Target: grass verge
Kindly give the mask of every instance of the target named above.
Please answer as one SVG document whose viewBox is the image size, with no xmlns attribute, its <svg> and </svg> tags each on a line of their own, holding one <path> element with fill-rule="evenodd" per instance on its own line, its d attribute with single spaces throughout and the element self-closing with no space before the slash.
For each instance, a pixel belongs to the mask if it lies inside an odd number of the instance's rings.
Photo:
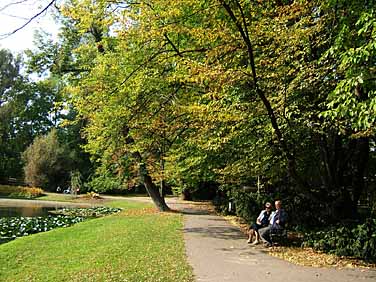
<svg viewBox="0 0 376 282">
<path fill-rule="evenodd" d="M 37 198 L 37 200 L 51 201 L 68 202 L 74 202 L 81 201 L 81 196 L 73 196 L 69 194 L 65 194 L 49 193 L 45 193 L 45 194 Z"/>
<path fill-rule="evenodd" d="M 103 281 L 107 282 L 132 281 L 136 282 L 149 281 L 183 281 L 193 281 L 192 271 L 186 261 L 182 231 L 182 218 L 180 214 L 164 213 L 159 213 L 149 206 L 141 203 L 129 203 L 125 201 L 111 202 L 111 206 L 126 208 L 123 212 L 113 215 L 88 221 L 66 228 L 62 228 L 21 238 L 6 244 L 0 245 L 0 281 L 8 282 L 12 281 L 58 281 Z"/>
</svg>

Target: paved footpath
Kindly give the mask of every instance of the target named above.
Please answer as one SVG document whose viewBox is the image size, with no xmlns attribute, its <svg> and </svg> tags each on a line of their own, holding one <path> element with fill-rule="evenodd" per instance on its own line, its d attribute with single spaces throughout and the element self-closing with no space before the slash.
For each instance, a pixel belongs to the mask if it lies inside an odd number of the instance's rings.
<svg viewBox="0 0 376 282">
<path fill-rule="evenodd" d="M 361 282 L 376 282 L 376 270 L 353 269 L 316 268 L 310 267 L 298 266 L 277 258 L 268 255 L 263 247 L 259 246 L 251 246 L 246 243 L 245 235 L 241 233 L 237 227 L 233 226 L 221 217 L 201 210 L 194 209 L 175 202 L 170 204 L 172 207 L 182 211 L 185 218 L 184 235 L 188 260 L 193 269 L 197 282 L 263 282 L 267 281 L 280 282 Z"/>
</svg>

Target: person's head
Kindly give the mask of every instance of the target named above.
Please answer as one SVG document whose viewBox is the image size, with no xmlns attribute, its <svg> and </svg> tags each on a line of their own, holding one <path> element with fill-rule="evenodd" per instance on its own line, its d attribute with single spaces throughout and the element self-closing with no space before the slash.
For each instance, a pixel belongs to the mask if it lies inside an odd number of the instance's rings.
<svg viewBox="0 0 376 282">
<path fill-rule="evenodd" d="M 272 204 L 270 202 L 266 202 L 265 205 L 265 210 L 270 211 L 271 211 L 272 208 Z"/>
<path fill-rule="evenodd" d="M 277 210 L 281 208 L 282 208 L 282 201 L 280 200 L 276 200 L 275 203 L 275 207 Z"/>
</svg>

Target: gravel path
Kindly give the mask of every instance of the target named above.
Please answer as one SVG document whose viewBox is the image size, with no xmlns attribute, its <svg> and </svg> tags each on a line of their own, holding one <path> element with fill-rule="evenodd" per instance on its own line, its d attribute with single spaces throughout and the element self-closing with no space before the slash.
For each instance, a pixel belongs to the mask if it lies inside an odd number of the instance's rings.
<svg viewBox="0 0 376 282">
<path fill-rule="evenodd" d="M 186 243 L 186 249 L 189 262 L 193 268 L 197 282 L 266 282 L 264 281 L 283 282 L 350 282 L 371 281 L 376 282 L 376 271 L 372 270 L 358 269 L 348 269 L 318 268 L 298 266 L 277 258 L 268 255 L 262 246 L 251 246 L 246 243 L 246 238 L 237 227 L 234 227 L 221 217 L 207 212 L 203 209 L 197 209 L 197 207 L 184 205 L 183 203 L 169 201 L 170 206 L 183 212 L 185 217 L 184 236 Z"/>
</svg>

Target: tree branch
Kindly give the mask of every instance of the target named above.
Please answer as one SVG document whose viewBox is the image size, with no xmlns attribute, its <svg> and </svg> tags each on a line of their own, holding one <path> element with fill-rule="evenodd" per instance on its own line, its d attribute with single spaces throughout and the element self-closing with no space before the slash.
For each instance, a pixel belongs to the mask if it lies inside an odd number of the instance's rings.
<svg viewBox="0 0 376 282">
<path fill-rule="evenodd" d="M 25 23 L 11 32 L 9 33 L 0 35 L 0 39 L 3 39 L 8 37 L 16 33 L 27 26 L 29 24 L 34 20 L 40 16 L 40 15 L 44 13 L 54 4 L 56 0 L 52 0 L 48 5 L 39 12 L 32 17 Z M 21 1 L 17 3 L 20 3 L 24 2 L 25 1 Z M 16 4 L 16 3 L 12 3 L 8 5 L 8 6 L 12 4 Z"/>
<path fill-rule="evenodd" d="M 8 8 L 9 7 L 15 5 L 21 4 L 30 0 L 21 0 L 23 1 L 13 2 L 8 4 L 1 8 L 0 7 L 0 12 L 2 12 Z"/>
<path fill-rule="evenodd" d="M 164 33 L 164 36 L 168 42 L 172 47 L 178 55 L 178 56 L 183 57 L 183 56 L 178 49 L 170 39 L 166 33 Z"/>
</svg>

